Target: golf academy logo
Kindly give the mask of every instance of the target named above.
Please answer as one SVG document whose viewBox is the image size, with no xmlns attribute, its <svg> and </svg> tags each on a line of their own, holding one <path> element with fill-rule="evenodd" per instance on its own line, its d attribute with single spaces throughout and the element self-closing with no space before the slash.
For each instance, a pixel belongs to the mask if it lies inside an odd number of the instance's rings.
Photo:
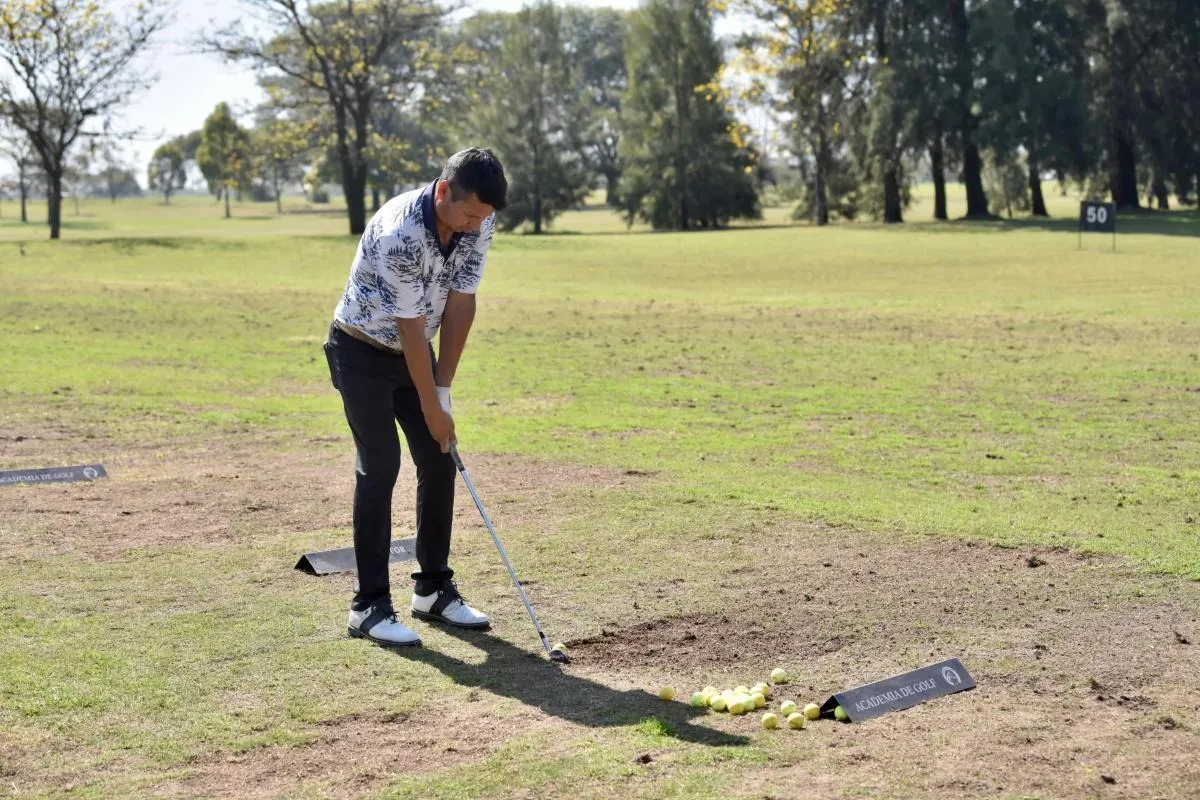
<svg viewBox="0 0 1200 800">
<path fill-rule="evenodd" d="M 90 466 L 84 468 L 82 472 L 84 477 L 88 480 L 96 480 L 99 474 L 98 474 L 97 470 Z"/>
<path fill-rule="evenodd" d="M 949 666 L 944 666 L 941 672 L 942 677 L 950 686 L 954 687 L 962 684 L 962 679 L 956 670 Z"/>
</svg>

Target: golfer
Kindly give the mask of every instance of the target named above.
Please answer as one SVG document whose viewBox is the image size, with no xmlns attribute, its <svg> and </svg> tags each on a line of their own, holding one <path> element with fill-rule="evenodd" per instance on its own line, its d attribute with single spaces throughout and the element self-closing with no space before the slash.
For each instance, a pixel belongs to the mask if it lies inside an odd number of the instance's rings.
<svg viewBox="0 0 1200 800">
<path fill-rule="evenodd" d="M 456 469 L 448 450 L 455 439 L 450 390 L 476 312 L 475 296 L 494 231 L 495 213 L 506 206 L 507 183 L 502 166 L 490 150 L 472 147 L 450 156 L 438 181 L 393 198 L 374 215 L 363 234 L 324 347 L 334 387 L 339 391 L 357 452 L 353 534 L 358 583 L 348 616 L 348 634 L 387 646 L 420 645 L 420 635 L 396 619 L 389 580 L 392 496 L 402 458 L 396 423 L 404 434 L 416 471 L 416 545 L 419 570 L 411 575 L 415 582 L 410 611 L 416 618 L 469 628 L 488 627 L 488 616 L 469 606 L 456 587 L 449 564 Z M 441 328 L 437 358 L 430 342 Z"/>
</svg>

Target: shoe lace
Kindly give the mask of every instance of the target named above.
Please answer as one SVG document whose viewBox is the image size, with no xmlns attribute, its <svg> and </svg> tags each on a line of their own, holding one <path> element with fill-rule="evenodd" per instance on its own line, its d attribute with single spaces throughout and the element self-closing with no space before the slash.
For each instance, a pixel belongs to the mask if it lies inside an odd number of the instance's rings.
<svg viewBox="0 0 1200 800">
<path fill-rule="evenodd" d="M 459 590 L 456 583 L 453 579 L 448 579 L 443 585 L 439 592 L 448 595 L 450 598 L 447 608 L 451 607 L 456 602 L 463 606 L 467 606 L 466 599 Z"/>
</svg>

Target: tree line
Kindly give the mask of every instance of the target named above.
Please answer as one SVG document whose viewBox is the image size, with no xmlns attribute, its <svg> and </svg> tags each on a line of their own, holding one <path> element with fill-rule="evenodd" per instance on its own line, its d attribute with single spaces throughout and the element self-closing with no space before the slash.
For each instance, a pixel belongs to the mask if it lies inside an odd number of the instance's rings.
<svg viewBox="0 0 1200 800">
<path fill-rule="evenodd" d="M 266 100 L 241 116 L 221 103 L 200 128 L 159 146 L 147 166 L 147 183 L 169 202 L 194 164 L 227 211 L 231 193 L 278 201 L 283 187 L 300 182 L 315 201 L 328 183 L 341 184 L 350 232 L 362 232 L 370 210 L 396 191 L 429 179 L 446 155 L 470 143 L 493 147 L 505 163 L 512 183 L 501 226 L 539 232 L 598 185 L 628 220 L 674 229 L 719 227 L 736 218 L 756 218 L 767 192 L 796 203 L 797 214 L 823 225 L 835 217 L 903 221 L 914 181 L 933 181 L 936 218 L 947 218 L 946 182 L 964 183 L 969 217 L 1016 209 L 1046 215 L 1042 182 L 1053 180 L 1127 207 L 1194 203 L 1200 179 L 1200 5 L 1193 0 L 646 0 L 634 11 L 563 6 L 540 0 L 514 13 L 480 13 L 462 20 L 434 0 L 242 0 L 259 23 L 204 32 L 198 42 L 211 53 L 256 69 Z M 147 82 L 135 59 L 167 21 L 150 3 L 122 12 L 94 0 L 12 0 L 0 17 L 0 119 L 32 152 L 51 199 L 51 236 L 56 236 L 65 176 L 82 139 L 118 136 L 115 109 Z M 713 26 L 723 15 L 736 20 L 737 37 L 719 41 Z M 778 138 L 761 140 L 746 123 L 751 118 L 768 121 Z"/>
</svg>

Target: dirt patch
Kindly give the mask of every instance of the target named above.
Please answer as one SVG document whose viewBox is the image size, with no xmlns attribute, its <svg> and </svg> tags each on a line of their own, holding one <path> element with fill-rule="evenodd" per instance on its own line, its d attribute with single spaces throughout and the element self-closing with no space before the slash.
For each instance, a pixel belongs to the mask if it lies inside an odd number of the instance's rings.
<svg viewBox="0 0 1200 800">
<path fill-rule="evenodd" d="M 485 758 L 528 724 L 523 718 L 501 718 L 479 713 L 475 704 L 455 710 L 374 717 L 351 716 L 322 722 L 312 743 L 298 746 L 257 748 L 240 754 L 225 754 L 194 762 L 184 769 L 185 777 L 155 786 L 156 797 L 265 798 L 283 797 L 295 794 L 305 784 L 318 786 L 322 797 L 346 798 L 375 793 L 399 773 L 415 775 Z"/>
<path fill-rule="evenodd" d="M 67 428 L 50 428 L 0 436 L 0 464 L 27 467 L 103 461 L 111 478 L 90 483 L 0 487 L 0 558 L 44 557 L 64 554 L 97 560 L 111 559 L 132 548 L 169 544 L 230 544 L 262 536 L 264 531 L 297 532 L 349 529 L 354 485 L 354 451 L 350 438 L 330 437 L 285 442 L 268 438 L 234 437 L 213 441 L 119 449 L 101 440 L 87 440 Z M 546 519 L 556 517 L 555 500 L 563 491 L 625 486 L 650 479 L 621 470 L 574 466 L 501 455 L 463 453 L 468 467 L 495 521 L 519 526 L 531 518 Z M 411 536 L 415 525 L 413 507 L 415 471 L 406 454 L 397 486 L 394 521 L 398 537 Z M 457 497 L 456 521 L 463 528 L 482 528 L 482 523 L 465 489 Z"/>
<path fill-rule="evenodd" d="M 735 609 L 653 620 L 568 643 L 578 671 L 609 682 L 672 680 L 685 695 L 708 684 L 728 686 L 765 679 L 772 666 L 785 665 L 797 678 L 776 696 L 821 702 L 837 690 L 873 681 L 948 657 L 960 657 L 978 682 L 978 689 L 856 726 L 821 721 L 803 733 L 814 745 L 802 763 L 766 765 L 754 773 L 760 796 L 789 797 L 798 785 L 814 796 L 840 797 L 845 786 L 879 797 L 979 797 L 1032 795 L 1060 797 L 1193 797 L 1200 779 L 1200 647 L 1189 644 L 1200 631 L 1200 584 L 1144 574 L 1115 560 L 1086 558 L 1052 550 L 1013 550 L 933 540 L 892 545 L 843 530 L 775 529 L 752 568 L 721 576 L 722 587 L 741 600 Z M 730 732 L 753 732 L 756 720 L 720 715 L 713 723 Z"/>
</svg>

